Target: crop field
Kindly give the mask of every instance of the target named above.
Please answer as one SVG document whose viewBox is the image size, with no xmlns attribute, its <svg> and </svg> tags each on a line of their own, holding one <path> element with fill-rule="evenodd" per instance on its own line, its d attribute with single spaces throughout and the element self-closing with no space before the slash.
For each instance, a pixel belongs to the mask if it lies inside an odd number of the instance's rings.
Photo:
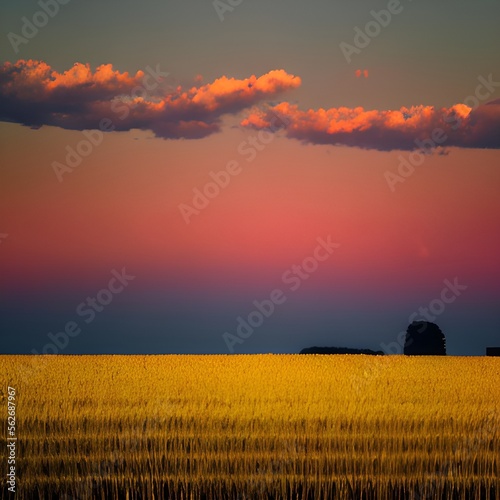
<svg viewBox="0 0 500 500">
<path fill-rule="evenodd" d="M 50 356 L 1 356 L 2 449 L 8 449 L 8 424 L 14 424 L 17 499 L 140 499 L 331 499 L 495 499 L 500 497 L 500 358 L 374 356 L 356 355 Z M 3 480 L 1 498 L 12 498 Z M 7 408 L 14 408 L 15 420 L 7 420 Z M 5 479 L 7 461 L 1 461 Z"/>
</svg>

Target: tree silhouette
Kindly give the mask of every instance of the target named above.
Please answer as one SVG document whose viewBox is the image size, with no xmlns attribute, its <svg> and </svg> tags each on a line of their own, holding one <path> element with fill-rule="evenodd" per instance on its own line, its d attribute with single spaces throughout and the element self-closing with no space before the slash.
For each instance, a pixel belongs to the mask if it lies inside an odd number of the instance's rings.
<svg viewBox="0 0 500 500">
<path fill-rule="evenodd" d="M 446 342 L 445 337 L 441 330 L 436 324 L 425 321 L 413 321 L 408 327 L 406 334 L 404 349 L 404 355 L 446 355 Z"/>
</svg>

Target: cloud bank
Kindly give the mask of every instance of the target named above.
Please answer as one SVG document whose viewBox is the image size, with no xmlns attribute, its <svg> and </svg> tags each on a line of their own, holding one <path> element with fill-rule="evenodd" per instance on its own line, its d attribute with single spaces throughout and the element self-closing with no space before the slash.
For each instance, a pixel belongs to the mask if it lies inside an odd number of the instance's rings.
<svg viewBox="0 0 500 500">
<path fill-rule="evenodd" d="M 259 77 L 253 75 L 247 78 L 239 79 L 222 76 L 204 85 L 201 75 L 197 75 L 194 86 L 187 88 L 167 86 L 168 73 L 149 67 L 133 75 L 113 69 L 111 64 L 100 65 L 93 72 L 88 64 L 77 63 L 61 74 L 42 61 L 20 60 L 15 63 L 6 62 L 0 68 L 0 120 L 18 123 L 35 128 L 48 125 L 77 130 L 101 128 L 102 119 L 112 123 L 113 130 L 124 131 L 133 129 L 150 130 L 158 137 L 173 139 L 186 138 L 191 139 L 202 138 L 221 130 L 223 115 L 237 114 L 248 108 L 248 116 L 240 123 L 245 127 L 260 129 L 272 127 L 277 114 L 288 123 L 284 133 L 287 137 L 313 144 L 341 145 L 383 151 L 424 149 L 432 143 L 436 146 L 472 148 L 500 148 L 500 99 L 472 108 L 464 104 L 457 104 L 448 108 L 419 105 L 392 110 L 368 110 L 361 107 L 300 110 L 298 105 L 287 102 L 262 108 L 257 106 L 301 85 L 301 79 L 281 69 L 271 71 Z M 482 82 L 491 91 L 500 84 L 483 78 Z M 357 70 L 355 76 L 368 78 L 368 71 Z"/>
<path fill-rule="evenodd" d="M 234 114 L 300 85 L 301 79 L 280 70 L 275 70 L 261 76 L 238 79 L 222 76 L 211 83 L 203 84 L 186 89 L 180 87 L 165 89 L 166 73 L 149 67 L 144 71 L 139 71 L 134 75 L 114 70 L 111 64 L 101 65 L 93 72 L 88 64 L 77 63 L 69 70 L 60 74 L 44 62 L 31 60 L 20 60 L 15 63 L 4 63 L 0 68 L 0 120 L 18 123 L 35 128 L 47 125 L 76 130 L 97 129 L 102 119 L 112 120 L 115 130 L 124 131 L 134 129 L 152 130 L 157 136 L 165 138 L 200 138 L 220 130 L 221 118 L 224 114 Z"/>
<path fill-rule="evenodd" d="M 420 105 L 396 110 L 366 110 L 362 107 L 352 108 L 344 107 L 302 111 L 297 106 L 284 102 L 265 110 L 255 109 L 240 123 L 244 126 L 259 129 L 269 128 L 276 114 L 288 119 L 289 124 L 284 131 L 287 137 L 314 144 L 342 145 L 382 151 L 423 149 L 431 150 L 431 142 L 436 146 L 453 146 L 467 148 L 500 148 L 500 100 L 495 100 L 474 109 L 463 104 L 457 104 L 449 108 L 438 108 Z"/>
</svg>

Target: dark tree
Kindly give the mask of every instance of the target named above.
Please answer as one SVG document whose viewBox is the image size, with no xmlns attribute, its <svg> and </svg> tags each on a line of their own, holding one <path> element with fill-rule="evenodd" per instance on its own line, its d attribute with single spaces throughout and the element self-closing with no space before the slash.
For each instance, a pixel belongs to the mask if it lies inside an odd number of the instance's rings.
<svg viewBox="0 0 500 500">
<path fill-rule="evenodd" d="M 425 321 L 413 321 L 408 327 L 406 334 L 404 349 L 404 355 L 446 355 L 446 342 L 445 337 L 441 330 L 436 324 Z"/>
</svg>

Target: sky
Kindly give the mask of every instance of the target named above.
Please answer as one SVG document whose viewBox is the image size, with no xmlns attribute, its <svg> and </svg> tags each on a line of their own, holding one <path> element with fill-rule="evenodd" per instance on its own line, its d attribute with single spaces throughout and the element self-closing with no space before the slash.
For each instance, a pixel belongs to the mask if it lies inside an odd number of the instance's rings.
<svg viewBox="0 0 500 500">
<path fill-rule="evenodd" d="M 487 346 L 500 345 L 499 271 L 500 237 L 500 68 L 498 62 L 500 4 L 495 1 L 316 1 L 282 0 L 110 1 L 13 1 L 0 7 L 0 324 L 3 353 L 293 353 L 312 345 L 378 349 L 391 354 L 402 353 L 403 333 L 413 319 L 437 322 L 446 336 L 448 355 L 483 355 Z"/>
</svg>

